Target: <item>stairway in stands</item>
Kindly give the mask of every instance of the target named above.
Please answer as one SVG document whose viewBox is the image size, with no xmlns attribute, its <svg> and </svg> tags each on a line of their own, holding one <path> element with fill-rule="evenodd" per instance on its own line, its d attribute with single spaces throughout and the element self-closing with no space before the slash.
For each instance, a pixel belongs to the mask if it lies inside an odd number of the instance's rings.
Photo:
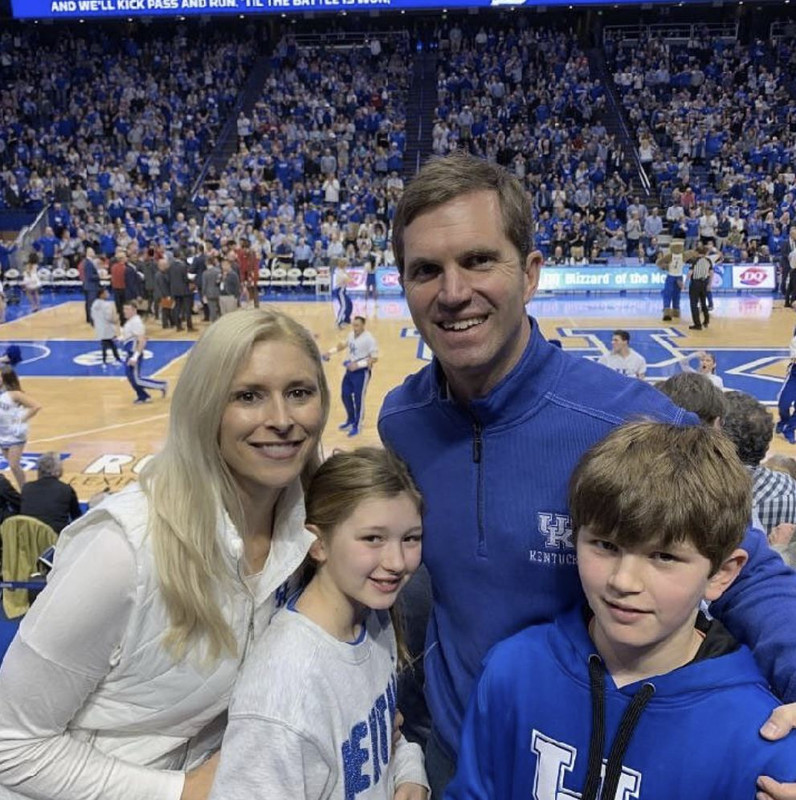
<svg viewBox="0 0 796 800">
<path fill-rule="evenodd" d="M 212 151 L 205 162 L 201 173 L 192 190 L 192 196 L 204 180 L 210 167 L 214 167 L 217 173 L 221 173 L 238 147 L 237 120 L 239 112 L 244 111 L 248 116 L 261 96 L 266 79 L 270 72 L 271 66 L 270 55 L 260 55 L 254 63 L 244 86 L 238 94 L 234 107 L 230 110 L 226 122 L 217 138 Z M 192 213 L 197 213 L 195 207 L 191 207 Z"/>
<path fill-rule="evenodd" d="M 409 180 L 432 153 L 432 131 L 435 107 L 437 103 L 436 85 L 437 53 L 424 50 L 415 54 L 412 78 L 408 94 L 406 109 L 406 144 L 404 156 L 404 179 Z"/>
<path fill-rule="evenodd" d="M 658 191 L 653 187 L 645 188 L 639 163 L 636 142 L 631 134 L 632 128 L 618 92 L 613 81 L 613 77 L 607 67 L 602 49 L 594 48 L 587 51 L 591 78 L 600 80 L 606 91 L 606 105 L 602 121 L 608 133 L 614 136 L 622 155 L 623 161 L 628 161 L 635 166 L 637 170 L 630 187 L 631 196 L 640 196 L 649 208 L 662 205 Z"/>
</svg>

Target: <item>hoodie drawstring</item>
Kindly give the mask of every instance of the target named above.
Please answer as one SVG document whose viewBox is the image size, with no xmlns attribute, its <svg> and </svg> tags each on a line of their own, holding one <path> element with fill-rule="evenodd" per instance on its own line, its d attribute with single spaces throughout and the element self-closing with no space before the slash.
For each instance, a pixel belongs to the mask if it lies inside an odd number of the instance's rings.
<svg viewBox="0 0 796 800">
<path fill-rule="evenodd" d="M 605 738 L 605 672 L 601 658 L 595 654 L 589 656 L 589 669 L 592 703 L 592 730 L 589 748 L 586 779 L 581 800 L 597 800 Z M 609 752 L 601 796 L 602 800 L 613 800 L 617 789 L 622 770 L 622 762 L 636 727 L 645 707 L 656 691 L 652 683 L 645 683 L 633 697 L 620 722 L 617 733 Z"/>
<path fill-rule="evenodd" d="M 602 755 L 604 749 L 605 731 L 604 719 L 605 711 L 604 680 L 602 663 L 599 655 L 593 654 L 589 656 L 588 666 L 590 679 L 592 706 L 592 723 L 588 759 L 586 780 L 582 794 L 582 800 L 596 800 L 599 787 Z"/>
</svg>

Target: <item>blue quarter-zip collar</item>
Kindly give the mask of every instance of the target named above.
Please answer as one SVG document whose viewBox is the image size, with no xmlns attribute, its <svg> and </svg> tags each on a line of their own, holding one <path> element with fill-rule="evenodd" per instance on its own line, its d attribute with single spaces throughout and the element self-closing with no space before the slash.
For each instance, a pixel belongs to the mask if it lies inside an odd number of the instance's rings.
<svg viewBox="0 0 796 800">
<path fill-rule="evenodd" d="M 501 426 L 512 425 L 536 409 L 555 388 L 570 356 L 548 342 L 543 336 L 536 320 L 529 316 L 531 331 L 528 343 L 520 359 L 506 376 L 484 397 L 474 399 L 464 406 L 456 401 L 451 394 L 442 367 L 435 357 L 433 363 L 434 368 L 427 373 L 433 382 L 431 390 L 442 401 L 460 407 L 469 418 L 471 423 L 478 423 L 483 429 L 497 423 Z"/>
</svg>

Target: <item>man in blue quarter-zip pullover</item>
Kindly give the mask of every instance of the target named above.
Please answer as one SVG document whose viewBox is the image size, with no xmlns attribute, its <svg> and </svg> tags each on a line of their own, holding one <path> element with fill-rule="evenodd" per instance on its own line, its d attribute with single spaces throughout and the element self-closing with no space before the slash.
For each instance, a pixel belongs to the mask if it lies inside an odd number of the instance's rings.
<svg viewBox="0 0 796 800">
<path fill-rule="evenodd" d="M 537 288 L 542 255 L 531 251 L 533 228 L 529 199 L 519 183 L 502 168 L 461 153 L 429 162 L 405 189 L 394 218 L 393 249 L 414 323 L 436 357 L 432 363 L 387 395 L 378 424 L 382 440 L 406 460 L 424 495 L 424 559 L 432 578 L 434 603 L 429 626 L 425 662 L 426 692 L 433 723 L 426 763 L 433 795 L 440 798 L 454 771 L 465 707 L 487 651 L 497 642 L 531 624 L 549 622 L 582 602 L 567 497 L 569 475 L 583 453 L 622 421 L 641 416 L 682 424 L 697 421 L 650 387 L 611 372 L 587 360 L 574 357 L 548 343 L 524 309 Z M 713 610 L 739 640 L 749 645 L 778 695 L 796 701 L 796 577 L 770 548 L 761 532 L 750 529 L 743 543 L 750 562 Z M 778 721 L 784 731 L 796 717 L 796 705 L 779 711 Z M 777 793 L 767 786 L 773 800 L 796 796 Z M 654 476 L 639 476 L 655 490 Z"/>
</svg>

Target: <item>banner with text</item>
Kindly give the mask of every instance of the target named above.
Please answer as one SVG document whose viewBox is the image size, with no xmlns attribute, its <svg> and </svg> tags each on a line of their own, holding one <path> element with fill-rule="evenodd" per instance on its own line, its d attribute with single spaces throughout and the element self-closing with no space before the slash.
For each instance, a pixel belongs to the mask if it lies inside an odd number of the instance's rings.
<svg viewBox="0 0 796 800">
<path fill-rule="evenodd" d="M 468 8 L 476 6 L 526 7 L 566 5 L 592 5 L 600 0 L 545 0 L 541 3 L 533 0 L 171 0 L 11 0 L 12 13 L 15 18 L 64 19 L 72 18 L 153 16 L 219 14 L 248 14 L 315 10 L 320 11 L 344 10 L 349 11 L 367 11 L 379 9 L 446 8 Z M 614 0 L 614 3 L 632 4 L 638 0 Z M 665 0 L 652 0 L 652 2 L 665 2 Z"/>
<path fill-rule="evenodd" d="M 662 290 L 667 274 L 652 265 L 628 267 L 616 266 L 583 265 L 579 266 L 544 266 L 541 271 L 538 291 L 556 293 L 575 291 L 636 292 Z M 711 289 L 715 291 L 747 290 L 752 291 L 770 291 L 776 287 L 776 271 L 773 265 L 750 264 L 730 265 L 718 264 L 715 268 Z M 376 270 L 377 291 L 381 295 L 397 295 L 402 293 L 397 269 L 390 267 L 381 267 Z M 352 295 L 365 293 L 366 275 L 364 268 L 355 267 L 348 270 L 350 280 L 348 291 Z"/>
<path fill-rule="evenodd" d="M 581 266 L 546 266 L 541 269 L 539 291 L 557 292 L 574 291 L 646 291 L 663 289 L 667 274 L 653 265 L 631 267 L 613 266 L 585 265 Z M 769 291 L 775 288 L 775 269 L 774 265 L 749 264 L 731 265 L 718 264 L 715 268 L 711 288 L 716 291 L 740 290 L 759 291 Z"/>
</svg>

